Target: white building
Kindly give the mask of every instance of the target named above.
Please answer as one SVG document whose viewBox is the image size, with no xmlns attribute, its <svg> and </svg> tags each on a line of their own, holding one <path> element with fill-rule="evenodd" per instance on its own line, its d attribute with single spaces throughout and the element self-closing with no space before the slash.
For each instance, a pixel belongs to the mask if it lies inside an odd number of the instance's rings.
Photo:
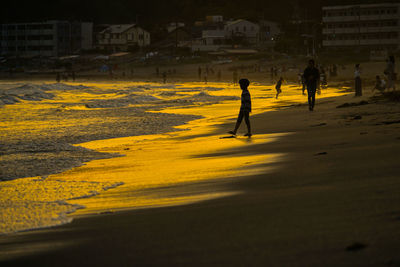
<svg viewBox="0 0 400 267">
<path fill-rule="evenodd" d="M 79 53 L 80 51 L 92 49 L 93 43 L 93 23 L 89 22 L 48 21 L 43 22 L 31 23 L 18 23 L 4 24 L 0 25 L 0 51 L 2 55 L 13 55 L 23 57 L 39 56 L 56 57 Z"/>
<path fill-rule="evenodd" d="M 99 49 L 104 50 L 111 52 L 127 51 L 131 51 L 136 49 L 139 47 L 144 47 L 150 45 L 150 33 L 142 28 L 135 24 L 120 24 L 116 25 L 112 25 L 108 27 L 102 31 L 97 35 L 97 39 L 98 43 L 97 45 Z"/>
<path fill-rule="evenodd" d="M 329 6 L 323 7 L 323 47 L 328 48 L 347 48 L 364 47 L 370 50 L 387 50 L 391 51 L 400 49 L 400 4 L 396 3 L 380 3 L 378 4 L 346 5 L 338 6 Z"/>
</svg>

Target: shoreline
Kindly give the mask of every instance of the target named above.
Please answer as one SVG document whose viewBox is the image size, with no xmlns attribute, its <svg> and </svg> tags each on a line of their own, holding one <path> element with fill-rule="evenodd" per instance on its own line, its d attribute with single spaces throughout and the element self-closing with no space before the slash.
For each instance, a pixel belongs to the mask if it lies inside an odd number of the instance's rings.
<svg viewBox="0 0 400 267">
<path fill-rule="evenodd" d="M 368 99 L 369 95 L 357 99 L 349 95 L 327 100 L 322 104 L 317 97 L 316 110 L 311 114 L 303 105 L 265 113 L 251 117 L 255 132 L 268 134 L 287 132 L 295 133 L 269 143 L 241 148 L 239 152 L 248 154 L 269 153 L 289 153 L 284 161 L 273 164 L 276 169 L 272 173 L 253 175 L 229 184 L 232 191 L 239 190 L 245 194 L 182 206 L 126 211 L 75 219 L 71 224 L 40 231 L 17 234 L 0 242 L 11 257 L 14 244 L 28 244 L 33 250 L 41 245 L 42 250 L 23 257 L 10 258 L 3 262 L 11 266 L 25 263 L 49 266 L 56 263 L 62 266 L 96 264 L 144 265 L 153 264 L 160 266 L 175 265 L 255 265 L 284 266 L 289 265 L 306 266 L 315 265 L 334 266 L 397 265 L 400 261 L 397 250 L 400 244 L 396 237 L 400 232 L 398 218 L 400 187 L 397 181 L 398 165 L 397 151 L 400 146 L 399 125 L 395 123 L 399 113 L 399 104 L 386 101 L 337 109 L 339 105 Z M 219 128 L 215 133 L 226 132 Z"/>
<path fill-rule="evenodd" d="M 98 159 L 87 161 L 79 167 L 65 169 L 64 167 L 62 173 L 56 166 L 51 166 L 57 170 L 52 174 L 41 175 L 40 177 L 31 177 L 12 180 L 6 182 L 2 182 L 3 204 L 4 213 L 3 216 L 2 229 L 15 229 L 10 232 L 19 231 L 26 229 L 39 228 L 43 228 L 44 224 L 39 221 L 44 221 L 47 226 L 57 225 L 61 222 L 70 221 L 70 216 L 66 217 L 72 210 L 76 210 L 76 207 L 81 207 L 91 205 L 85 203 L 96 201 L 91 199 L 93 198 L 97 199 L 96 195 L 100 194 L 102 198 L 105 191 L 118 185 L 127 185 L 129 181 L 120 176 L 110 177 L 110 174 L 114 174 L 114 169 L 118 170 L 116 173 L 117 175 L 121 173 L 121 167 L 128 170 L 124 172 L 129 176 L 132 176 L 133 172 L 136 172 L 134 167 L 132 171 L 124 167 L 124 164 L 128 165 L 132 165 L 129 160 L 135 161 L 137 158 L 141 159 L 145 154 L 140 154 L 136 147 L 137 145 L 144 146 L 149 146 L 145 144 L 150 142 L 145 139 L 153 138 L 156 142 L 159 138 L 163 139 L 168 138 L 176 140 L 179 139 L 178 135 L 190 135 L 194 133 L 184 133 L 187 131 L 181 131 L 190 128 L 197 128 L 197 131 L 206 131 L 211 123 L 207 122 L 210 114 L 207 115 L 203 114 L 205 109 L 211 109 L 218 110 L 217 106 L 221 106 L 217 114 L 222 108 L 225 113 L 220 115 L 223 117 L 227 115 L 232 116 L 230 109 L 236 109 L 237 104 L 236 95 L 235 98 L 223 96 L 228 92 L 224 91 L 227 90 L 232 94 L 232 90 L 236 90 L 237 88 L 232 89 L 231 87 L 225 88 L 226 84 L 223 91 L 219 92 L 219 88 L 212 87 L 213 83 L 206 87 L 202 86 L 200 88 L 197 83 L 191 84 L 184 84 L 182 89 L 176 88 L 183 85 L 157 85 L 155 88 L 167 88 L 165 92 L 170 92 L 167 90 L 182 90 L 187 93 L 177 98 L 184 98 L 184 101 L 188 96 L 190 102 L 177 103 L 175 108 L 169 108 L 171 105 L 166 104 L 156 105 L 146 109 L 145 110 L 151 117 L 154 112 L 158 116 L 163 115 L 164 118 L 174 117 L 179 118 L 191 118 L 195 119 L 201 117 L 208 117 L 205 119 L 198 119 L 190 123 L 180 120 L 181 127 L 174 127 L 173 132 L 168 131 L 166 134 L 141 135 L 128 137 L 118 137 L 110 139 L 99 139 L 96 141 L 89 142 L 88 144 L 105 143 L 109 143 L 106 147 L 106 149 L 101 152 L 96 147 L 84 147 L 81 142 L 73 146 L 80 151 L 91 151 L 92 154 L 96 153 L 100 155 L 109 155 L 107 157 L 103 156 L 104 160 Z M 75 102 L 71 102 L 68 97 L 72 94 L 74 99 L 82 94 L 74 90 L 69 92 L 70 85 L 58 84 L 63 89 L 60 99 L 60 94 L 57 94 L 55 105 L 53 100 L 34 102 L 19 103 L 4 107 L 11 111 L 16 110 L 22 105 L 28 105 L 27 109 L 31 108 L 36 109 L 43 107 L 50 110 L 58 107 L 60 100 L 63 107 L 57 109 L 56 111 L 63 111 L 61 115 L 65 116 L 65 112 L 69 111 L 70 107 L 73 112 L 76 108 L 76 112 L 91 112 L 94 110 L 107 110 L 108 105 L 109 102 L 118 104 L 119 102 L 112 99 L 102 100 L 103 98 L 96 97 L 99 104 L 94 103 L 90 105 L 99 105 L 99 109 L 83 109 L 79 108 L 86 103 L 84 102 L 75 107 Z M 203 179 L 205 178 L 199 178 L 203 176 L 208 179 L 213 176 L 228 176 L 233 172 L 234 166 L 231 164 L 241 164 L 236 161 L 232 161 L 223 164 L 219 163 L 220 168 L 203 174 L 198 177 L 190 177 L 190 175 L 185 175 L 182 173 L 190 171 L 185 167 L 183 167 L 181 172 L 171 173 L 168 165 L 164 166 L 164 171 L 161 175 L 164 177 L 168 172 L 173 184 L 180 180 L 185 181 Z M 163 201 L 153 198 L 153 201 L 144 199 L 138 204 L 139 199 L 134 199 L 127 203 L 116 204 L 117 206 L 122 204 L 123 205 L 120 209 L 133 206 L 137 208 L 144 206 L 171 205 L 178 200 L 178 203 L 187 202 L 191 202 L 210 198 L 212 194 L 203 194 L 191 196 L 185 193 L 183 197 L 166 196 Z M 51 214 L 41 214 L 39 209 L 35 214 L 28 210 L 34 209 L 36 212 L 37 201 L 43 203 L 45 210 L 49 210 Z M 147 177 L 148 185 L 153 184 L 152 187 L 157 186 L 151 177 L 148 177 L 151 173 L 151 169 L 142 171 L 142 177 Z M 149 85 L 143 87 L 143 83 L 135 83 L 130 85 L 130 86 L 134 85 L 139 88 L 133 89 L 128 89 L 128 91 L 133 90 L 134 92 L 141 91 L 145 91 Z M 131 190 L 136 191 L 139 189 L 139 196 L 141 191 L 148 190 L 139 184 L 147 182 L 140 181 L 139 183 L 135 182 L 132 184 L 138 184 L 139 188 Z M 93 89 L 90 88 L 91 84 L 84 84 L 90 87 L 86 87 L 81 85 L 78 86 L 80 90 L 91 92 Z M 124 157 L 110 157 L 113 155 L 118 155 L 133 154 L 133 158 L 127 159 Z M 195 152 L 198 153 L 208 147 L 212 147 L 215 145 L 211 145 L 203 140 L 204 147 Z M 115 142 L 122 142 L 119 148 L 110 151 L 110 146 L 113 147 Z M 19 223 L 24 221 L 31 222 L 28 226 L 24 227 L 18 226 Z M 108 208 L 104 207 L 99 210 L 98 209 L 93 213 L 102 212 L 108 212 Z M 34 218 L 18 218 L 12 219 L 15 215 L 22 216 L 34 216 Z M 159 157 L 156 155 L 150 155 L 150 159 L 147 155 L 148 162 L 154 162 L 153 158 Z M 192 148 L 188 147 L 185 149 L 181 147 L 181 152 L 190 150 L 190 151 L 194 152 Z M 110 160 L 114 166 L 109 168 L 106 172 L 105 165 L 110 165 Z M 150 147 L 153 150 L 163 150 L 163 147 Z M 164 182 L 160 180 L 160 186 L 166 186 L 162 184 L 169 181 L 164 178 Z M 55 86 L 54 84 L 46 84 L 45 88 Z M 55 143 L 51 145 L 57 148 L 58 143 L 56 138 Z M 82 213 L 83 209 L 78 209 L 80 211 L 73 213 L 74 217 L 76 213 Z M 75 122 L 74 120 L 70 121 L 65 122 L 70 125 Z M 260 161 L 262 157 L 254 157 L 256 161 Z M 227 193 L 219 192 L 221 193 L 215 193 L 216 197 L 219 194 L 226 195 Z M 183 161 L 175 156 L 175 158 L 171 158 L 171 160 L 176 160 Z M 153 163 L 160 167 L 160 164 L 166 164 L 159 161 L 159 163 Z M 142 165 L 149 165 L 150 163 L 143 161 Z M 192 162 L 192 168 L 199 169 L 199 166 L 196 167 Z M 50 154 L 49 159 L 53 161 L 58 159 L 53 159 Z M 118 85 L 123 88 L 124 88 L 125 83 Z M 40 194 L 30 194 L 36 192 L 44 192 Z M 207 90 L 210 94 L 204 93 L 203 90 Z M 123 109 L 126 104 L 124 100 L 122 107 Z M 176 108 L 180 108 L 181 112 L 177 112 Z M 53 113 L 45 111 L 45 115 Z M 42 120 L 49 117 L 41 116 Z M 232 146 L 231 142 L 224 145 Z M 101 109 L 104 104 L 107 109 Z M 93 133 L 97 136 L 102 133 Z M 141 177 L 137 172 L 134 175 Z M 149 120 L 147 119 L 140 119 L 140 121 Z M 40 86 L 33 86 L 33 89 L 41 86 Z M 191 107 L 185 107 L 188 103 Z M 63 160 L 63 166 L 65 166 L 65 160 Z M 97 168 L 101 172 L 96 173 Z M 113 211 L 116 207 L 110 207 Z M 116 113 L 119 110 L 117 105 Z M 28 86 L 30 91 L 32 86 Z M 191 101 L 201 101 L 198 103 Z M 202 125 L 201 125 L 200 121 L 204 121 Z M 118 136 L 118 132 L 113 134 Z M 90 136 L 85 138 L 90 140 Z M 126 163 L 121 165 L 121 161 Z M 40 169 L 36 165 L 35 169 Z M 126 196 L 126 191 L 122 193 Z M 18 204 L 22 200 L 22 205 Z M 86 205 L 81 205 L 83 201 Z M 15 131 L 14 126 L 11 130 Z M 231 101 L 222 101 L 224 100 L 233 100 Z M 166 144 L 160 144 L 165 147 Z M 57 155 L 59 153 L 57 149 L 56 151 Z M 101 91 L 101 87 L 97 89 Z M 120 92 L 119 88 L 116 92 Z M 129 120 L 133 120 L 131 116 Z M 25 123 L 21 126 L 25 127 Z M 86 128 L 85 132 L 89 132 Z M 34 145 L 38 145 L 34 141 Z M 61 150 L 65 146 L 61 146 Z M 212 164 L 210 160 L 208 164 Z M 18 205 L 14 206 L 14 202 Z M 109 86 L 109 83 L 104 86 Z M 165 125 L 165 122 L 160 123 Z M 99 162 L 100 165 L 95 165 Z M 189 164 L 191 162 L 186 160 Z M 81 122 L 80 124 L 86 125 Z M 11 202 L 16 199 L 17 201 Z M 24 85 L 24 91 L 26 86 Z M 173 140 L 171 144 L 173 146 Z M 68 146 L 72 146 L 70 143 Z M 136 144 L 133 146 L 130 144 Z M 232 145 L 237 146 L 238 144 Z M 201 93 L 196 93 L 201 91 Z M 156 95 L 160 93 L 159 91 Z M 196 110 L 196 112 L 191 111 Z M 190 178 L 185 178 L 187 176 Z M 112 195 L 115 190 L 113 190 Z M 12 209 L 17 208 L 17 210 Z"/>
</svg>

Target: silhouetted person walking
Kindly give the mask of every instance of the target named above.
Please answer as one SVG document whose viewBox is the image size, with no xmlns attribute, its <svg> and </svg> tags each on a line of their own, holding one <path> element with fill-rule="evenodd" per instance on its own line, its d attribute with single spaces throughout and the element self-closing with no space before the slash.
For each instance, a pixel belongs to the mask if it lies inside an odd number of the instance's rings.
<svg viewBox="0 0 400 267">
<path fill-rule="evenodd" d="M 319 80 L 319 75 L 320 77 L 319 71 L 315 66 L 315 61 L 311 59 L 309 62 L 308 67 L 304 70 L 304 74 L 303 74 L 305 81 L 305 82 L 307 89 L 308 97 L 309 111 L 313 111 L 315 103 L 315 96 Z"/>
<path fill-rule="evenodd" d="M 56 76 L 56 80 L 58 84 L 59 83 L 61 79 L 61 76 L 59 72 L 57 72 Z"/>
<path fill-rule="evenodd" d="M 284 80 L 281 76 L 277 83 L 275 87 L 277 92 L 276 95 L 276 99 L 278 99 L 279 94 L 282 92 L 281 87 L 282 84 Z"/>
<path fill-rule="evenodd" d="M 250 124 L 249 115 L 251 111 L 251 96 L 248 90 L 248 87 L 250 83 L 248 79 L 241 79 L 239 82 L 242 91 L 241 98 L 241 105 L 240 110 L 235 127 L 236 128 L 232 131 L 227 132 L 234 135 L 235 136 L 244 116 L 248 131 L 245 135 L 246 136 L 250 137 L 252 136 L 251 132 L 251 128 Z"/>
<path fill-rule="evenodd" d="M 163 79 L 163 83 L 165 84 L 167 79 L 167 73 L 164 71 L 162 74 Z"/>
<path fill-rule="evenodd" d="M 356 64 L 355 67 L 354 73 L 355 81 L 355 96 L 362 96 L 362 88 L 361 73 L 360 64 Z"/>
</svg>

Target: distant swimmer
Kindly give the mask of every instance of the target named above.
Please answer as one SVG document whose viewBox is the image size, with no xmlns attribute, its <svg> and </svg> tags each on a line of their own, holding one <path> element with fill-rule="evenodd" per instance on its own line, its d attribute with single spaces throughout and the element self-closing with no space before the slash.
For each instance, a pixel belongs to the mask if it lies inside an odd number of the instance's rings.
<svg viewBox="0 0 400 267">
<path fill-rule="evenodd" d="M 239 82 L 242 91 L 241 98 L 241 105 L 240 110 L 234 130 L 227 132 L 235 136 L 244 116 L 247 127 L 247 132 L 244 136 L 252 137 L 249 115 L 251 111 L 251 96 L 249 90 L 248 92 L 248 87 L 250 83 L 248 79 L 241 79 Z"/>
<path fill-rule="evenodd" d="M 303 74 L 305 81 L 306 86 L 307 88 L 308 98 L 309 110 L 312 111 L 314 110 L 315 100 L 315 96 L 320 76 L 319 71 L 315 66 L 315 62 L 312 58 L 310 61 L 309 59 L 308 67 L 304 70 L 304 74 Z"/>
</svg>

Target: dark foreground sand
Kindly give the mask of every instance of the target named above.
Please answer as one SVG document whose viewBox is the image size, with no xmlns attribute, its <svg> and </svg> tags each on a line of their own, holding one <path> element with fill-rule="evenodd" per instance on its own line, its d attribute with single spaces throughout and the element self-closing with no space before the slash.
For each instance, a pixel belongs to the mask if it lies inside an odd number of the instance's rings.
<svg viewBox="0 0 400 267">
<path fill-rule="evenodd" d="M 95 266 L 328 266 L 400 266 L 400 155 L 400 103 L 381 99 L 372 102 L 367 96 L 360 98 L 346 96 L 338 98 L 321 100 L 317 104 L 315 112 L 309 112 L 306 106 L 297 106 L 252 117 L 255 133 L 292 133 L 272 143 L 247 147 L 248 151 L 234 151 L 230 153 L 286 153 L 282 162 L 273 164 L 274 169 L 271 173 L 244 178 L 230 184 L 230 190 L 244 192 L 240 195 L 184 206 L 121 212 L 76 219 L 70 224 L 46 230 L 17 234 L 0 238 L 0 248 L 3 259 L 2 266 Z M 343 103 L 357 102 L 368 100 L 370 104 L 338 108 Z M 209 138 L 217 138 L 234 125 L 226 125 Z"/>
</svg>

